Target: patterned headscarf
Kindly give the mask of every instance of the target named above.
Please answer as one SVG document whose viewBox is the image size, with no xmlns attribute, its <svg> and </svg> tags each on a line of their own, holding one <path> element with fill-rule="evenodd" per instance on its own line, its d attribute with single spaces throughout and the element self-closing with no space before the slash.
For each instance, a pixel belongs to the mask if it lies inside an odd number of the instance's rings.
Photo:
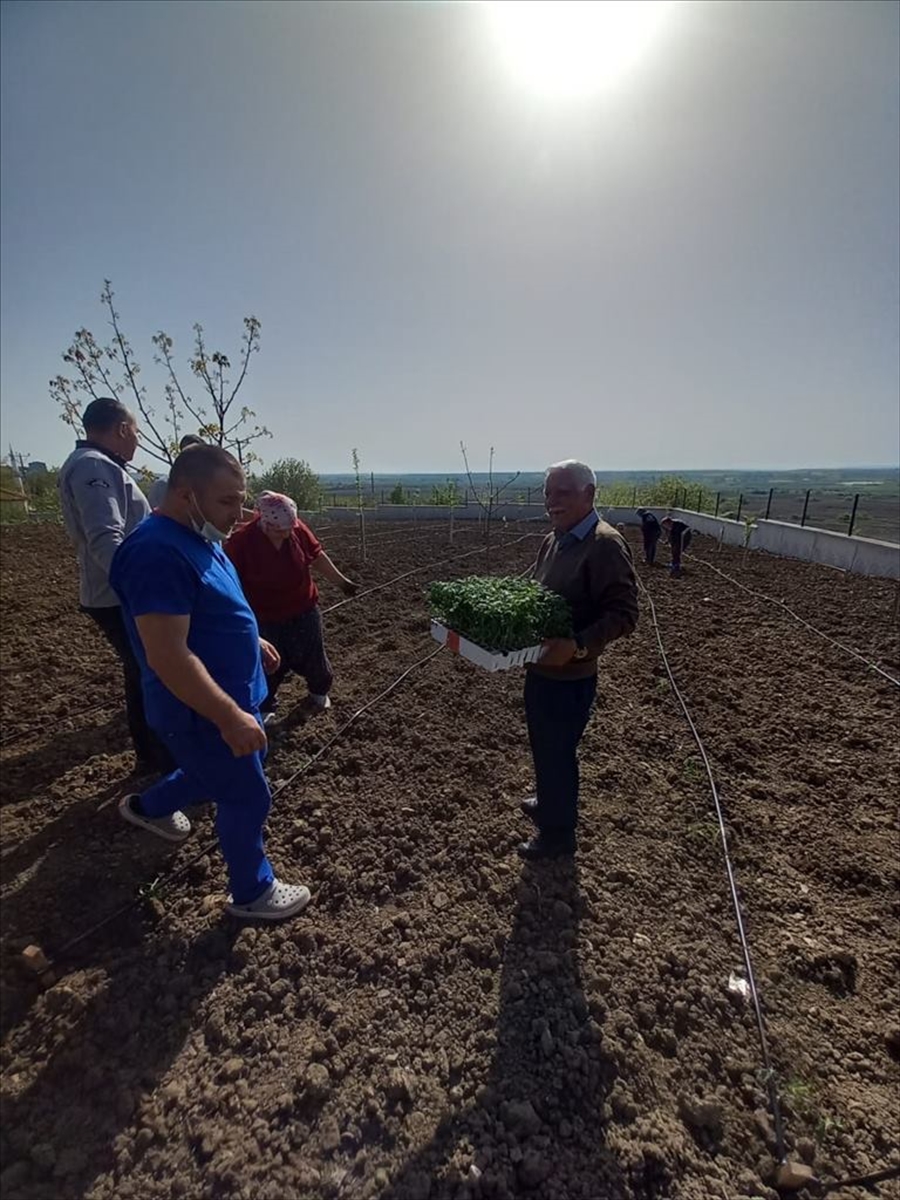
<svg viewBox="0 0 900 1200">
<path fill-rule="evenodd" d="M 260 515 L 260 521 L 264 529 L 279 531 L 287 531 L 292 529 L 297 519 L 297 507 L 293 500 L 285 495 L 264 490 L 259 496 L 256 503 L 256 508 Z"/>
</svg>

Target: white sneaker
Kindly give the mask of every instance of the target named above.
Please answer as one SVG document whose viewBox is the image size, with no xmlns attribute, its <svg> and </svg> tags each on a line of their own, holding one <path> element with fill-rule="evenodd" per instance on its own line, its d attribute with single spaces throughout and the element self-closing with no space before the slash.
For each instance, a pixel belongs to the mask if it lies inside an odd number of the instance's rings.
<svg viewBox="0 0 900 1200">
<path fill-rule="evenodd" d="M 319 695 L 310 693 L 308 698 L 313 707 L 319 711 L 324 711 L 331 708 L 332 703 L 329 695 Z"/>
<path fill-rule="evenodd" d="M 264 727 L 268 727 L 274 723 L 277 719 L 277 714 L 274 710 L 263 714 L 263 723 Z"/>
<path fill-rule="evenodd" d="M 191 834 L 191 825 L 189 819 L 180 811 L 158 818 L 151 818 L 137 812 L 133 803 L 141 798 L 136 794 L 128 794 L 121 799 L 118 806 L 119 812 L 125 820 L 142 828 L 169 842 L 182 842 Z"/>
<path fill-rule="evenodd" d="M 272 921 L 281 921 L 295 916 L 305 908 L 311 899 L 311 894 L 308 888 L 302 885 L 291 885 L 282 883 L 276 879 L 262 895 L 249 904 L 237 905 L 230 898 L 226 908 L 227 912 L 239 918 Z"/>
</svg>

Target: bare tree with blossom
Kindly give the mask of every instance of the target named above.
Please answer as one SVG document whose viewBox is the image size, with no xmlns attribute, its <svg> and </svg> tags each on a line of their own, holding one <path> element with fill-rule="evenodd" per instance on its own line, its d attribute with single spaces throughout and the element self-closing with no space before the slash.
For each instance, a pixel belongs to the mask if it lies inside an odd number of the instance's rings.
<svg viewBox="0 0 900 1200">
<path fill-rule="evenodd" d="M 59 406 L 61 420 L 80 431 L 83 404 L 102 395 L 114 396 L 135 409 L 140 418 L 140 446 L 148 456 L 169 465 L 178 454 L 178 444 L 187 424 L 194 423 L 200 436 L 234 453 L 244 465 L 259 460 L 250 445 L 271 433 L 256 421 L 256 413 L 245 405 L 237 406 L 237 396 L 247 376 L 252 355 L 260 349 L 261 322 L 254 316 L 245 317 L 237 379 L 232 386 L 229 377 L 232 362 L 222 351 L 209 352 L 201 324 L 194 324 L 194 351 L 187 363 L 201 387 L 201 399 L 196 400 L 183 388 L 176 371 L 173 339 L 162 330 L 152 337 L 155 363 L 164 368 L 167 375 L 160 412 L 148 396 L 147 389 L 139 380 L 141 369 L 131 345 L 123 333 L 110 280 L 105 280 L 101 297 L 113 335 L 108 343 L 103 346 L 86 327 L 78 329 L 70 346 L 62 356 L 72 373 L 58 375 L 49 381 L 50 396 Z"/>
</svg>

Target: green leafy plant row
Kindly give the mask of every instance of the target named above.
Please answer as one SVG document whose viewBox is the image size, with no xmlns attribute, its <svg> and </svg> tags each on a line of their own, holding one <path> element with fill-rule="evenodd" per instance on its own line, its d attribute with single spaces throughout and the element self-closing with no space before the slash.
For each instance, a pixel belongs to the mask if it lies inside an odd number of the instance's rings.
<svg viewBox="0 0 900 1200">
<path fill-rule="evenodd" d="M 535 582 L 515 577 L 488 577 L 472 576 L 457 581 L 432 583 L 428 592 L 432 616 L 450 629 L 489 651 L 502 652 L 523 649 L 537 644 L 546 638 L 572 637 L 571 613 L 566 600 Z"/>
</svg>

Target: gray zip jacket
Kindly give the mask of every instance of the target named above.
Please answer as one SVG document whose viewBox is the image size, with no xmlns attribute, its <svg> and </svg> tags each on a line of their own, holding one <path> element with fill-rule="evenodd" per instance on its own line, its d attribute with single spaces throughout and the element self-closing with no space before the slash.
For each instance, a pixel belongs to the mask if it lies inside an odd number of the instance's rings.
<svg viewBox="0 0 900 1200">
<path fill-rule="evenodd" d="M 118 607 L 120 601 L 109 584 L 109 571 L 114 553 L 123 540 L 150 512 L 148 501 L 134 480 L 126 473 L 124 461 L 92 442 L 80 440 L 59 471 L 58 482 L 63 518 L 69 535 L 76 548 L 79 570 L 79 603 L 86 608 Z"/>
</svg>

